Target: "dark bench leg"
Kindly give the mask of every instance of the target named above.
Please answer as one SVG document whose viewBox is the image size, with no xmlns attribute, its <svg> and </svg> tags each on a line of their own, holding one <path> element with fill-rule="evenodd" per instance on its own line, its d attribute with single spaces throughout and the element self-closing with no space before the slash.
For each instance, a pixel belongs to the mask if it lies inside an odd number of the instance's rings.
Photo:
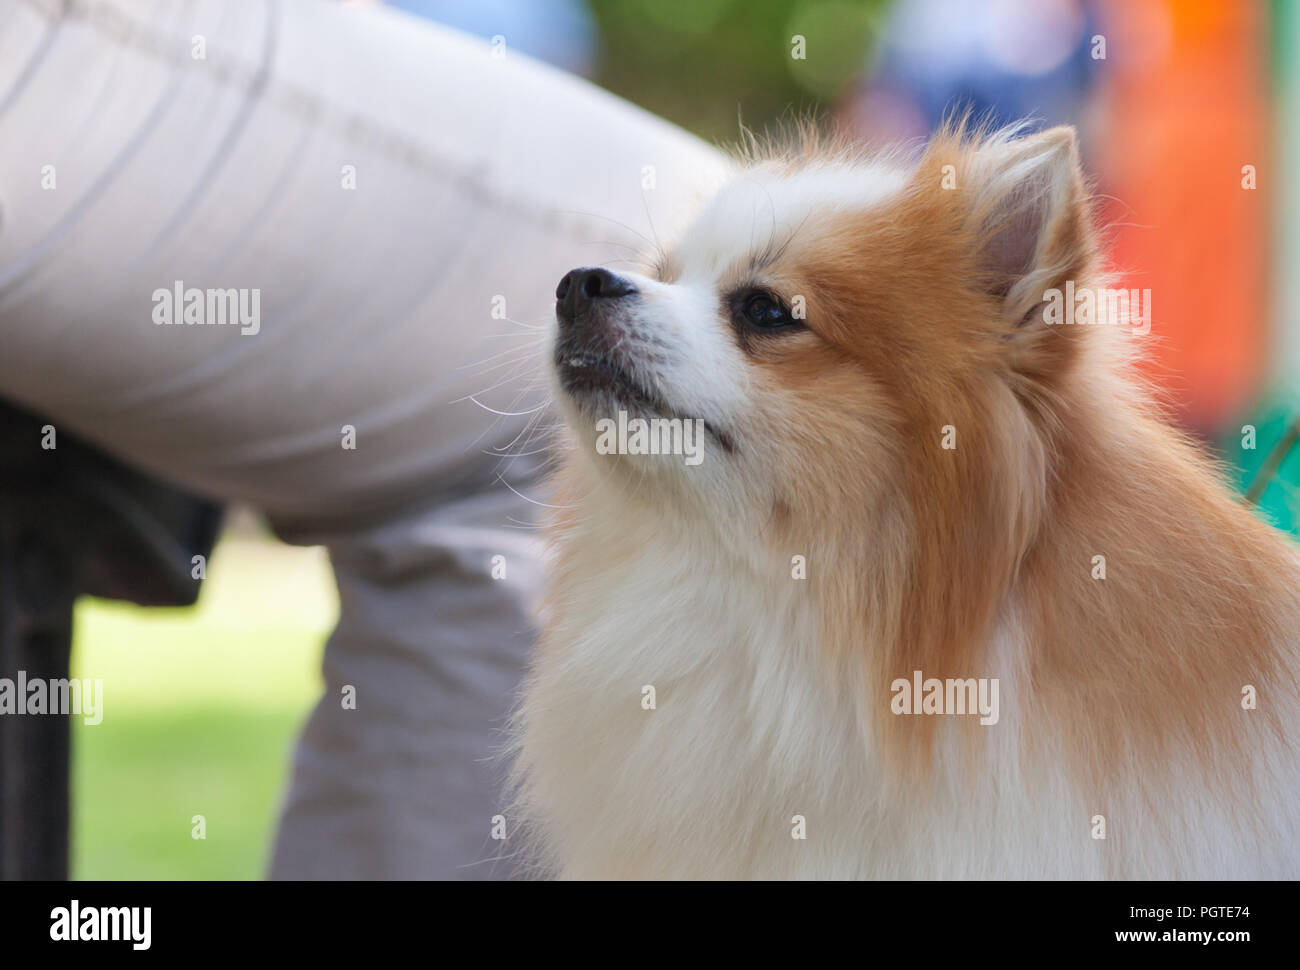
<svg viewBox="0 0 1300 970">
<path fill-rule="evenodd" d="M 66 879 L 68 874 L 69 824 L 69 719 L 65 714 L 0 714 L 0 879 Z M 28 679 L 43 678 L 48 682 L 69 677 L 72 615 L 76 589 L 62 557 L 50 544 L 47 527 L 42 543 L 42 522 L 25 503 L 0 499 L 0 678 L 7 678 L 16 691 L 19 671 L 25 671 Z"/>
</svg>

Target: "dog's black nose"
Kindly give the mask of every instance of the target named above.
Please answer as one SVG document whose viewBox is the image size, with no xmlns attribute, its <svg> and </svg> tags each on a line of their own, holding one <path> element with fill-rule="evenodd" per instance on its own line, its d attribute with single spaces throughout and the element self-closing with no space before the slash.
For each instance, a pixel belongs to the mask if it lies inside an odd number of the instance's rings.
<svg viewBox="0 0 1300 970">
<path fill-rule="evenodd" d="M 556 290 L 556 313 L 563 322 L 572 322 L 579 316 L 590 310 L 596 302 L 635 294 L 637 290 L 632 283 L 602 268 L 584 268 L 573 269 L 561 279 Z"/>
</svg>

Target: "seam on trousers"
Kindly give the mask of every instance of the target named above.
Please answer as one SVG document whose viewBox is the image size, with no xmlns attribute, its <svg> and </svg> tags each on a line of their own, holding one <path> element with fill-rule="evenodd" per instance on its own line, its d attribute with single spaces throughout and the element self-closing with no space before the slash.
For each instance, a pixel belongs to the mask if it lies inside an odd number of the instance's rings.
<svg viewBox="0 0 1300 970">
<path fill-rule="evenodd" d="M 264 38 L 260 62 L 248 88 L 243 93 L 243 99 L 237 116 L 222 134 L 221 141 L 189 192 L 151 242 L 138 256 L 135 264 L 125 272 L 129 275 L 158 252 L 208 194 L 252 118 L 261 97 L 265 94 L 272 76 L 272 68 L 278 44 L 280 22 L 282 17 L 280 0 L 268 0 L 265 7 Z"/>
</svg>

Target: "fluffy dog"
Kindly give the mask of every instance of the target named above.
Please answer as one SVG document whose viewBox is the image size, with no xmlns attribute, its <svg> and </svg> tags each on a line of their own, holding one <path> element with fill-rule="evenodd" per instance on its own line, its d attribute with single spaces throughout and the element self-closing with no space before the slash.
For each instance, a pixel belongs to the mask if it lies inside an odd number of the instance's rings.
<svg viewBox="0 0 1300 970">
<path fill-rule="evenodd" d="M 560 282 L 552 363 L 557 394 L 574 445 L 558 478 L 549 615 L 517 722 L 518 805 L 546 870 L 572 878 L 1224 878 L 1300 876 L 1297 722 L 1300 554 L 1229 492 L 1210 461 L 1166 423 L 1128 364 L 1145 322 L 1109 296 L 1073 131 L 970 133 L 955 125 L 932 139 L 918 163 L 821 144 L 749 159 L 662 260 L 642 274 L 581 268 Z M 674 446 L 695 429 L 704 448 L 693 464 Z M 1063 321 L 1047 312 L 1067 289 L 1076 296 Z"/>
</svg>

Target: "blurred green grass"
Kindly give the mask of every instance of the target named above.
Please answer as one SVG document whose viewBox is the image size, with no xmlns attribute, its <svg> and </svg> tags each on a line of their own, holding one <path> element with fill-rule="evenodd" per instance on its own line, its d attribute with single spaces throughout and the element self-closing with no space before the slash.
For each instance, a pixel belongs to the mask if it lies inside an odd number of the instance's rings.
<svg viewBox="0 0 1300 970">
<path fill-rule="evenodd" d="M 143 609 L 126 604 L 86 599 L 76 609 L 72 668 L 75 676 L 103 679 L 103 722 L 94 726 L 72 719 L 73 773 L 72 875 L 79 879 L 256 879 L 264 875 L 278 810 L 289 775 L 293 740 L 321 689 L 319 666 L 322 644 L 337 615 L 336 597 L 323 549 L 294 549 L 259 537 L 225 538 L 214 552 L 197 607 L 182 609 Z M 193 816 L 205 816 L 206 839 L 192 839 Z"/>
</svg>

